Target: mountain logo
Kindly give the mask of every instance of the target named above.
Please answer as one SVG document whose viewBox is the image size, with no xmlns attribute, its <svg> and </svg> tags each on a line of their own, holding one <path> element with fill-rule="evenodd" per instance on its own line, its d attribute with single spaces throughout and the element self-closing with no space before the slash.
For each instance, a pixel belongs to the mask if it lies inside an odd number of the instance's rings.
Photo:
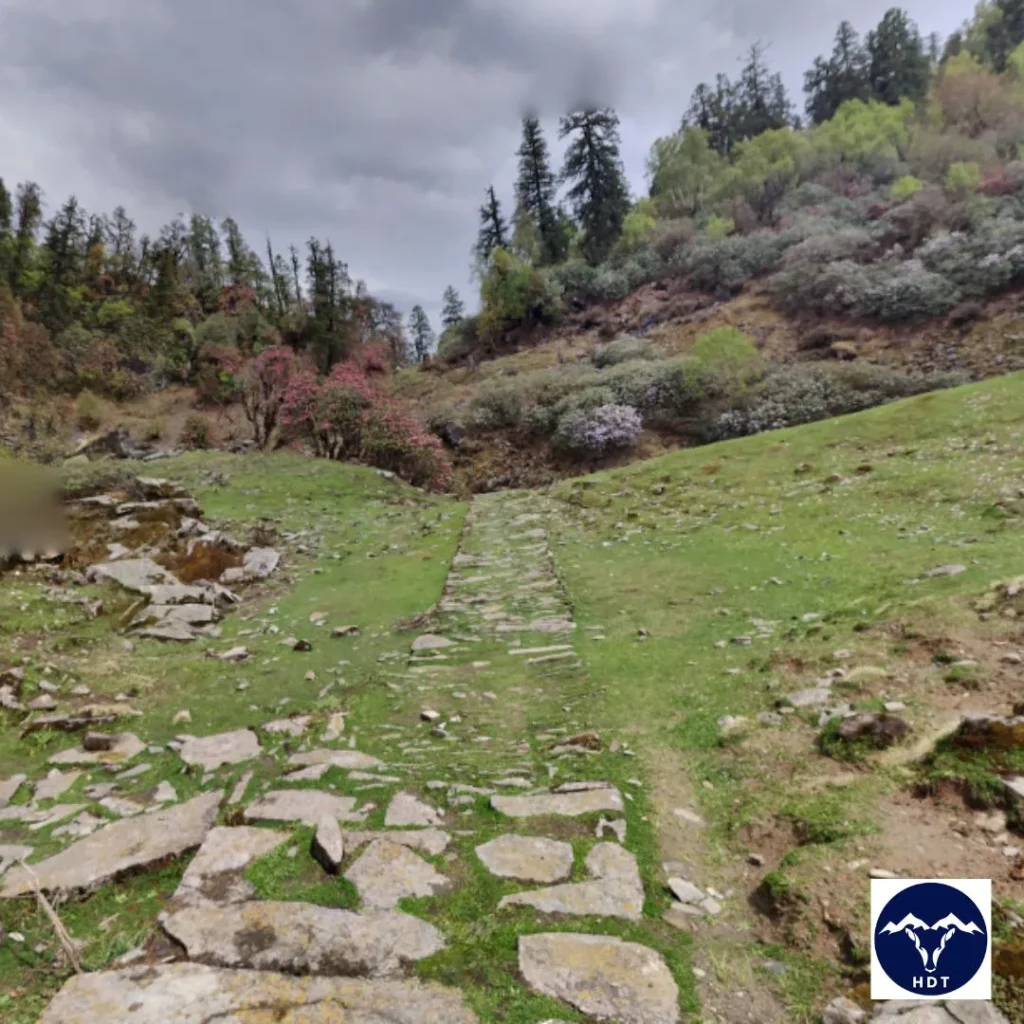
<svg viewBox="0 0 1024 1024">
<path fill-rule="evenodd" d="M 981 986 L 970 984 L 987 965 L 989 989 L 991 967 L 990 946 L 991 882 L 977 880 L 966 888 L 975 890 L 974 897 L 964 890 L 963 882 L 931 880 L 918 881 L 886 880 L 885 885 L 872 881 L 872 998 L 948 998 L 990 998 L 971 994 Z M 876 996 L 876 965 L 886 977 L 881 982 L 887 994 Z M 876 895 L 876 886 L 884 891 Z"/>
</svg>

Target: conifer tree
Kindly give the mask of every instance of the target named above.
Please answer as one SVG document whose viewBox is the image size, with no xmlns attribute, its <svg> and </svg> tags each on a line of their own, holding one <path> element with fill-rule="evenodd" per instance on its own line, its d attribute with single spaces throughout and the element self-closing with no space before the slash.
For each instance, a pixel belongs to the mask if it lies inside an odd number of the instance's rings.
<svg viewBox="0 0 1024 1024">
<path fill-rule="evenodd" d="M 539 244 L 538 258 L 541 264 L 551 264 L 559 262 L 565 258 L 566 240 L 555 204 L 556 180 L 550 168 L 547 145 L 538 118 L 527 117 L 522 120 L 522 141 L 519 151 L 519 174 L 516 184 L 517 216 L 525 215 L 531 219 L 536 228 Z"/>
<path fill-rule="evenodd" d="M 892 8 L 886 12 L 876 28 L 867 35 L 866 47 L 869 57 L 869 79 L 873 97 L 882 102 L 895 106 L 905 97 L 917 102 L 927 94 L 931 72 L 930 61 L 916 25 L 902 9 Z"/>
<path fill-rule="evenodd" d="M 846 101 L 855 99 L 867 101 L 871 96 L 871 86 L 869 73 L 870 57 L 849 21 L 843 21 L 837 29 L 831 58 L 818 57 L 809 71 L 805 73 L 804 91 L 807 95 L 806 112 L 812 123 L 819 124 L 832 118 L 839 107 Z"/>
<path fill-rule="evenodd" d="M 571 138 L 561 176 L 562 180 L 570 185 L 567 196 L 579 225 L 583 232 L 582 249 L 585 258 L 594 265 L 605 257 L 620 235 L 623 221 L 629 210 L 630 201 L 619 150 L 618 117 L 612 108 L 591 109 L 573 113 L 561 119 L 560 138 Z"/>
<path fill-rule="evenodd" d="M 443 306 L 441 316 L 442 327 L 446 330 L 459 325 L 465 318 L 465 306 L 456 289 L 452 286 L 447 286 L 443 296 Z"/>
<path fill-rule="evenodd" d="M 488 262 L 494 249 L 508 247 L 508 230 L 493 185 L 488 188 L 486 193 L 487 199 L 485 203 L 480 209 L 480 227 L 475 252 L 479 261 L 484 264 Z"/>
<path fill-rule="evenodd" d="M 409 323 L 415 357 L 417 362 L 422 362 L 426 359 L 433 349 L 436 340 L 427 315 L 421 305 L 415 305 L 411 312 Z"/>
</svg>

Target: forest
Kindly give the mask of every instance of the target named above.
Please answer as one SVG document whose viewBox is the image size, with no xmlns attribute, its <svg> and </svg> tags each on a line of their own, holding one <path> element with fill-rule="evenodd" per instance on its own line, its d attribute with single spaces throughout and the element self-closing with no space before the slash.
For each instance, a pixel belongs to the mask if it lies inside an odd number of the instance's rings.
<svg viewBox="0 0 1024 1024">
<path fill-rule="evenodd" d="M 804 75 L 804 109 L 799 113 L 764 45 L 752 45 L 738 76 L 697 85 L 675 131 L 653 141 L 648 160 L 648 195 L 632 197 L 621 163 L 618 116 L 611 107 L 567 112 L 559 124 L 565 162 L 556 170 L 539 119 L 523 118 L 517 182 L 511 202 L 486 189 L 472 264 L 481 290 L 472 316 L 454 286 L 445 290 L 439 336 L 420 305 L 408 316 L 368 293 L 329 240 L 311 238 L 301 247 L 245 239 L 235 219 L 177 215 L 154 236 L 140 233 L 127 210 L 91 214 L 73 196 L 49 209 L 39 183 L 0 184 L 0 407 L 33 392 L 123 401 L 176 384 L 194 386 L 199 405 L 242 405 L 258 444 L 274 444 L 302 421 L 307 442 L 336 457 L 367 456 L 362 421 L 383 402 L 389 419 L 407 421 L 406 435 L 436 440 L 392 394 L 388 381 L 393 371 L 480 358 L 543 331 L 589 305 L 620 300 L 645 283 L 680 278 L 695 290 L 727 298 L 758 279 L 779 309 L 793 315 L 832 315 L 883 324 L 947 315 L 980 316 L 980 301 L 1014 286 L 1024 270 L 1024 0 L 981 2 L 963 28 L 944 41 L 922 33 L 904 11 L 893 7 L 862 38 L 846 20 L 837 28 L 831 53 L 818 57 Z M 305 381 L 306 406 L 285 394 L 295 373 Z M 325 425 L 340 417 L 346 424 L 317 440 Z M 270 387 L 268 367 L 285 375 Z"/>
</svg>

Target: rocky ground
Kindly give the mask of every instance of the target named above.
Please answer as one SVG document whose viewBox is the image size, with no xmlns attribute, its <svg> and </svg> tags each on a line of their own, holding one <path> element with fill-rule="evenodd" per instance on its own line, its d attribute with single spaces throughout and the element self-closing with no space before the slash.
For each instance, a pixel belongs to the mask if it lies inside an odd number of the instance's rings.
<svg viewBox="0 0 1024 1024">
<path fill-rule="evenodd" d="M 910 545 L 899 494 L 957 458 L 947 441 L 892 465 L 892 483 L 837 466 L 838 484 L 798 446 L 767 467 L 764 439 L 706 450 L 699 461 L 606 478 L 559 492 L 486 494 L 467 507 L 422 495 L 367 471 L 302 461 L 192 458 L 168 463 L 168 482 L 125 477 L 71 490 L 71 543 L 61 565 L 14 566 L 0 582 L 5 720 L 0 735 L 0 1019 L 14 1023 L 255 1021 L 550 1022 L 802 1021 L 973 1024 L 1024 1019 L 1013 985 L 1022 929 L 1018 793 L 1024 720 L 1017 717 L 1024 647 L 1015 617 L 1024 588 L 1004 570 L 1020 560 L 1013 514 L 963 548 L 974 510 L 1016 487 L 1019 418 L 990 416 L 990 450 L 966 453 L 976 474 L 932 520 Z M 862 985 L 866 879 L 871 873 L 913 876 L 923 868 L 993 877 L 997 901 L 999 1004 L 871 1004 Z M 860 535 L 861 559 L 819 558 L 834 516 Z M 867 433 L 845 461 L 878 464 Z M 836 615 L 869 595 L 878 612 Z M 806 449 L 828 450 L 826 435 L 807 435 Z M 708 450 L 727 468 L 702 471 Z"/>
</svg>

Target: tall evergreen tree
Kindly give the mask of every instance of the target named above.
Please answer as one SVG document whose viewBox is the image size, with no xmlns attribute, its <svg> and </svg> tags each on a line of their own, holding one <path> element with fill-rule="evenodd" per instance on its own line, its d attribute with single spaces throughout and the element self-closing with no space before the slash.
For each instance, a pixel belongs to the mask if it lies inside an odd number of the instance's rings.
<svg viewBox="0 0 1024 1024">
<path fill-rule="evenodd" d="M 194 213 L 189 222 L 187 244 L 187 256 L 181 268 L 187 285 L 196 295 L 204 312 L 210 314 L 217 310 L 218 299 L 224 284 L 224 267 L 221 249 L 221 240 L 216 227 L 210 219 Z"/>
<path fill-rule="evenodd" d="M 547 145 L 538 118 L 527 117 L 522 120 L 522 141 L 519 151 L 519 175 L 516 183 L 517 215 L 527 215 L 536 227 L 539 243 L 539 261 L 543 264 L 557 263 L 565 258 L 566 240 L 558 215 L 555 201 L 556 183 L 554 174 L 550 169 Z"/>
<path fill-rule="evenodd" d="M 16 295 L 22 295 L 24 282 L 23 277 L 29 266 L 38 231 L 42 221 L 42 192 L 35 182 L 27 182 L 19 185 L 16 192 L 14 249 L 10 269 L 10 284 L 12 292 Z"/>
<path fill-rule="evenodd" d="M 421 305 L 415 305 L 411 312 L 409 323 L 415 357 L 418 362 L 423 362 L 433 350 L 435 342 L 435 337 L 427 315 Z"/>
<path fill-rule="evenodd" d="M 117 285 L 127 287 L 132 283 L 138 271 L 135 235 L 136 225 L 127 214 L 123 206 L 118 206 L 107 220 L 104 243 L 108 270 Z"/>
<path fill-rule="evenodd" d="M 817 57 L 810 71 L 805 73 L 804 91 L 807 95 L 806 112 L 812 123 L 819 124 L 831 118 L 842 103 L 852 99 L 866 100 L 871 97 L 871 85 L 869 72 L 870 58 L 857 33 L 848 21 L 843 21 L 837 29 L 831 58 Z"/>
<path fill-rule="evenodd" d="M 258 255 L 253 251 L 245 240 L 236 221 L 230 217 L 224 219 L 221 225 L 227 252 L 226 274 L 228 282 L 233 286 L 257 290 L 264 282 L 266 274 Z"/>
<path fill-rule="evenodd" d="M 447 329 L 458 326 L 465 318 L 465 306 L 456 289 L 452 286 L 448 286 L 445 290 L 443 297 L 443 306 L 441 316 L 442 329 Z"/>
<path fill-rule="evenodd" d="M 71 196 L 46 225 L 42 255 L 45 274 L 40 287 L 39 300 L 41 319 L 50 330 L 57 331 L 67 326 L 73 318 L 69 290 L 80 283 L 85 258 L 88 223 L 86 216 L 75 196 Z"/>
<path fill-rule="evenodd" d="M 986 5 L 992 8 L 984 17 L 984 23 L 981 27 L 983 32 L 984 59 L 999 73 L 1006 70 L 1010 54 L 1024 39 L 1024 0 L 995 0 L 994 4 L 989 5 L 979 4 L 979 14 Z"/>
<path fill-rule="evenodd" d="M 736 90 L 726 75 L 719 73 L 714 88 L 705 83 L 699 84 L 693 92 L 688 110 L 682 121 L 681 130 L 692 127 L 701 129 L 705 134 L 712 149 L 722 156 L 727 156 L 737 141 Z"/>
<path fill-rule="evenodd" d="M 560 125 L 560 138 L 571 138 L 565 157 L 561 178 L 570 185 L 567 195 L 578 223 L 584 234 L 582 246 L 586 259 L 594 265 L 605 257 L 620 235 L 623 221 L 629 210 L 630 200 L 619 150 L 618 117 L 612 108 L 580 110 L 562 118 Z"/>
<path fill-rule="evenodd" d="M 0 282 L 7 282 L 13 257 L 13 244 L 12 223 L 13 209 L 12 198 L 5 186 L 2 179 L 0 179 Z"/>
<path fill-rule="evenodd" d="M 508 247 L 508 228 L 501 211 L 500 204 L 492 184 L 486 191 L 487 200 L 480 210 L 480 227 L 475 252 L 480 262 L 486 263 L 494 249 Z"/>
<path fill-rule="evenodd" d="M 793 121 L 792 110 L 781 75 L 770 71 L 765 60 L 764 47 L 758 42 L 751 46 L 735 89 L 735 104 L 738 140 L 748 140 L 766 131 L 778 129 L 791 125 Z"/>
<path fill-rule="evenodd" d="M 916 24 L 900 8 L 891 8 L 885 14 L 876 28 L 868 34 L 866 44 L 869 60 L 869 77 L 873 98 L 895 107 L 905 97 L 917 102 L 927 94 L 931 71 L 930 62 Z"/>
</svg>

